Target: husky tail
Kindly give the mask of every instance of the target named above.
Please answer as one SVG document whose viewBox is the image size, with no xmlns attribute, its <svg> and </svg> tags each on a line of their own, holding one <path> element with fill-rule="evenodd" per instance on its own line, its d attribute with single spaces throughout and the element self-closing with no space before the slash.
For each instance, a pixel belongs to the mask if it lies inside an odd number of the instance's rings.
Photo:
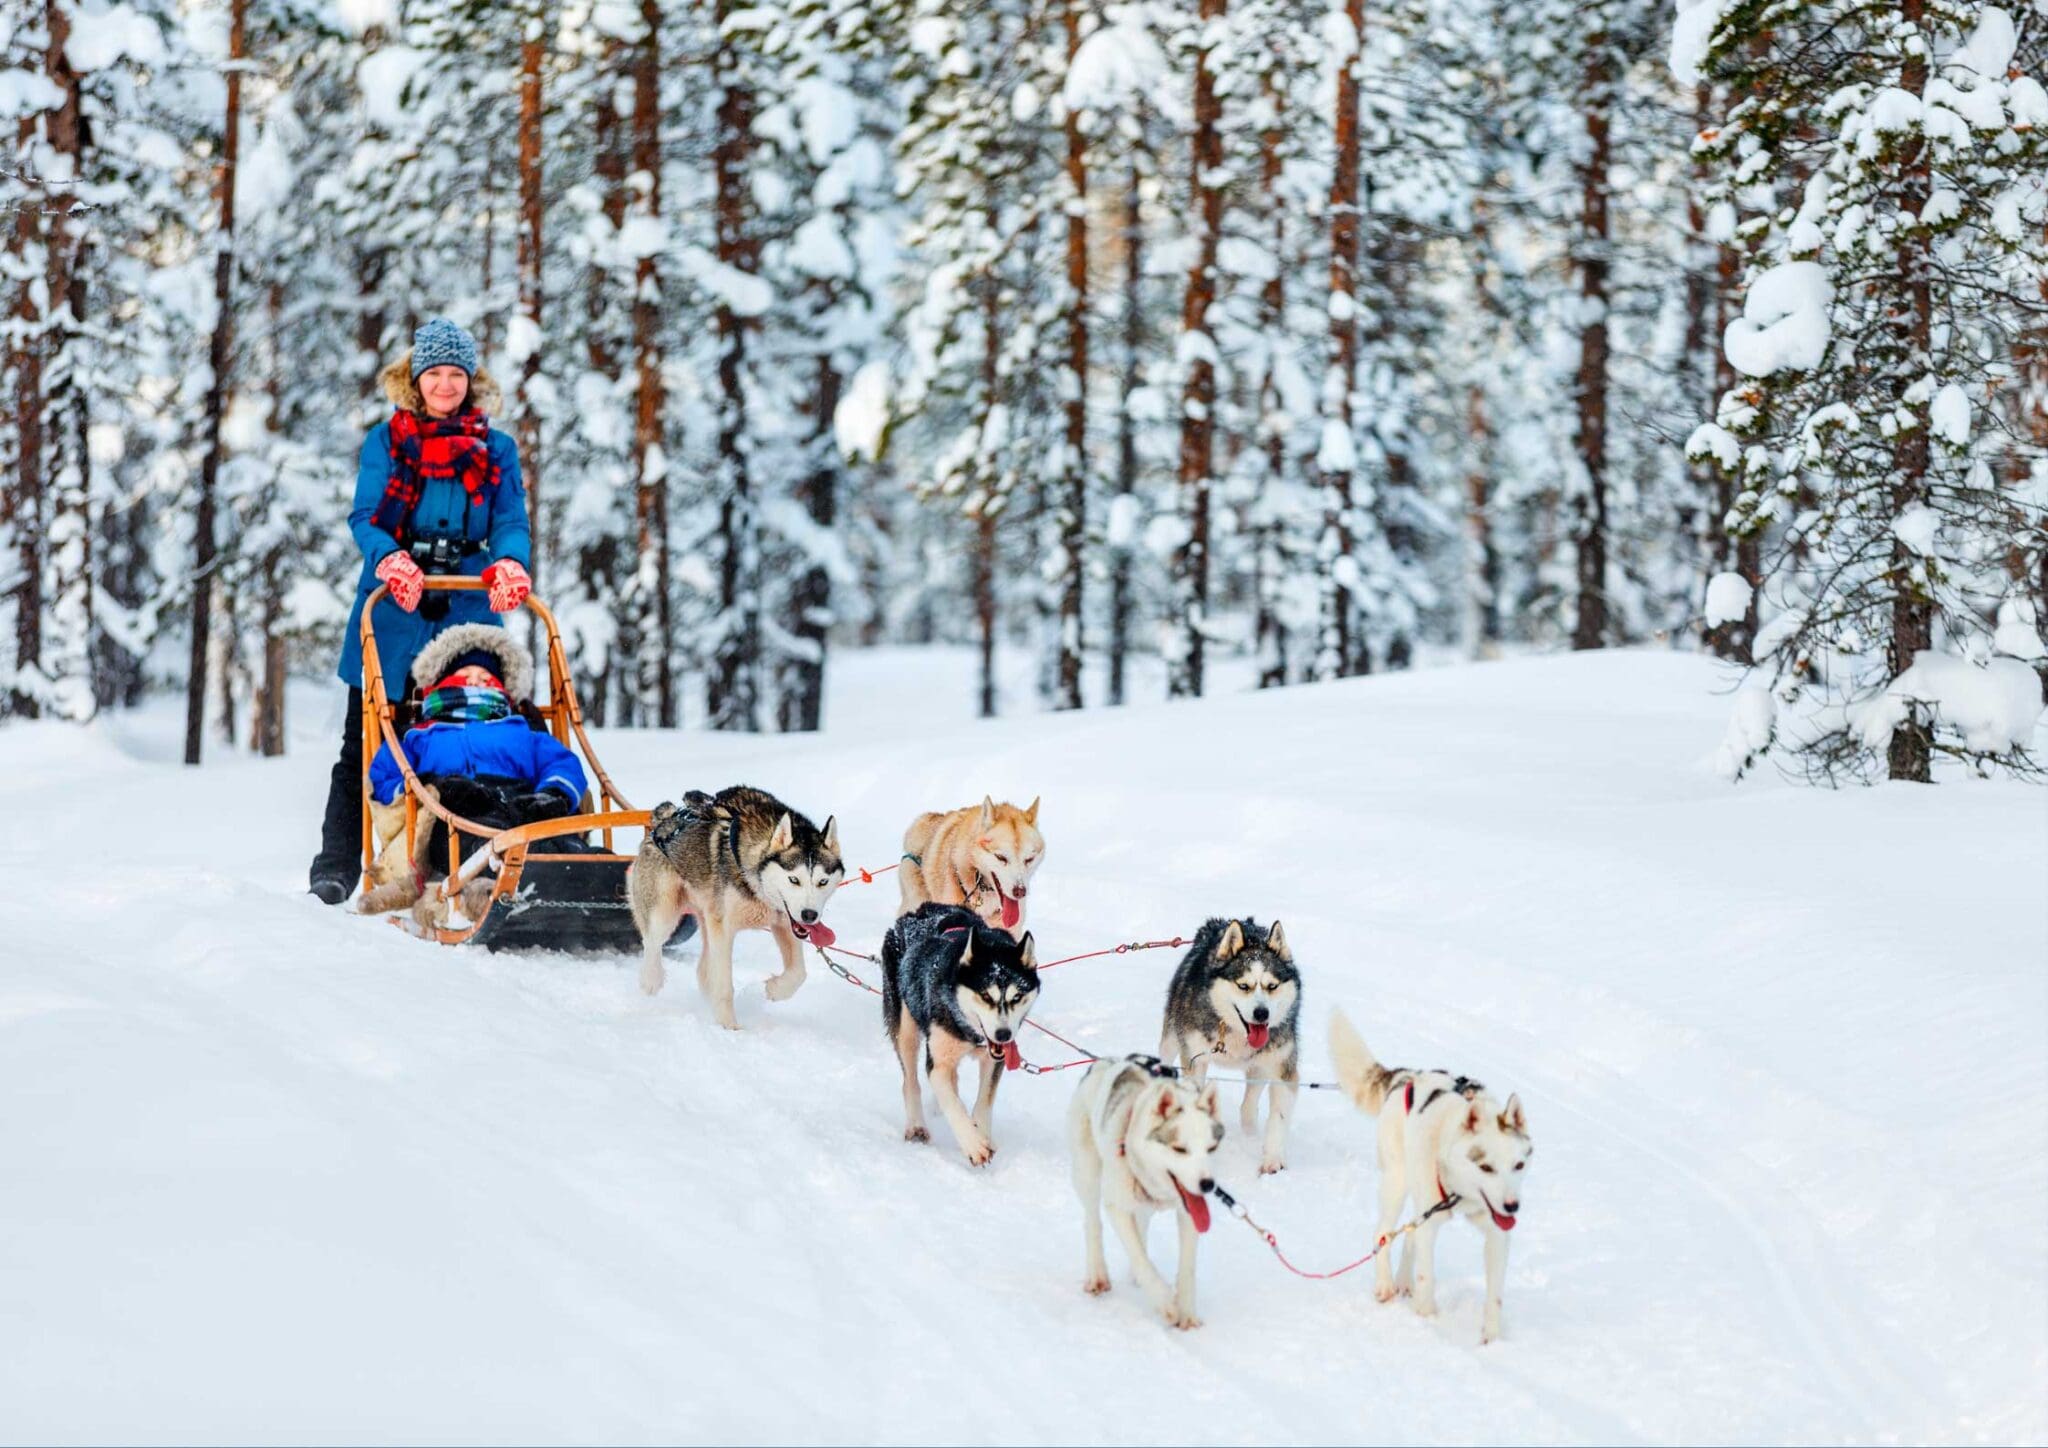
<svg viewBox="0 0 2048 1448">
<path fill-rule="evenodd" d="M 886 1033 L 892 1043 L 896 1041 L 903 1009 L 900 975 L 904 946 L 900 920 L 888 929 L 884 936 L 880 953 L 881 959 L 883 1019 Z"/>
<path fill-rule="evenodd" d="M 1363 1039 L 1340 1009 L 1333 1012 L 1330 1028 L 1330 1044 L 1337 1075 L 1347 1095 L 1367 1114 L 1377 1115 L 1387 1097 L 1393 1073 L 1378 1062 Z"/>
</svg>

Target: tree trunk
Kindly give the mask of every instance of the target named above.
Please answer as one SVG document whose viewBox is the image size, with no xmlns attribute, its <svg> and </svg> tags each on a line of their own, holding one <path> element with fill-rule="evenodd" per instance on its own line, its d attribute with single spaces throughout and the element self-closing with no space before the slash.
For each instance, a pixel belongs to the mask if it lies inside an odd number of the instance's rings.
<svg viewBox="0 0 2048 1448">
<path fill-rule="evenodd" d="M 660 298 L 653 255 L 642 255 L 636 264 L 632 319 L 636 382 L 633 470 L 636 504 L 636 578 L 629 604 L 632 637 L 637 645 L 633 659 L 635 719 L 644 724 L 651 713 L 661 728 L 677 727 L 678 715 L 673 669 L 669 496 L 664 423 L 665 400 L 658 329 Z M 642 35 L 634 63 L 633 170 L 628 182 L 638 213 L 658 220 L 661 215 L 660 81 L 661 65 L 659 28 L 662 12 L 659 0 L 641 0 Z"/>
<path fill-rule="evenodd" d="M 1468 547 L 1475 572 L 1466 590 L 1472 619 L 1466 630 L 1472 657 L 1487 658 L 1497 654 L 1502 637 L 1500 607 L 1500 560 L 1491 525 L 1492 461 L 1491 434 L 1484 388 L 1476 382 L 1467 389 L 1467 446 L 1472 449 L 1474 464 L 1467 476 L 1466 518 Z"/>
<path fill-rule="evenodd" d="M 1200 29 L 1195 59 L 1190 184 L 1195 220 L 1196 253 L 1186 284 L 1181 329 L 1184 343 L 1196 338 L 1183 386 L 1178 481 L 1187 512 L 1188 535 L 1174 557 L 1176 651 L 1167 680 L 1169 697 L 1200 697 L 1204 684 L 1204 651 L 1209 585 L 1210 514 L 1216 387 L 1213 340 L 1208 337 L 1208 311 L 1216 295 L 1218 253 L 1223 221 L 1224 188 L 1220 101 L 1209 59 L 1226 11 L 1225 0 L 1200 0 Z"/>
<path fill-rule="evenodd" d="M 13 372 L 15 383 L 15 481 L 9 494 L 20 581 L 15 594 L 16 617 L 15 666 L 17 676 L 29 676 L 31 685 L 15 689 L 9 709 L 20 717 L 39 717 L 43 606 L 43 555 L 46 533 L 43 492 L 45 396 L 43 378 L 46 308 L 40 298 L 43 279 L 34 263 L 49 205 L 48 188 L 24 172 L 24 195 L 15 219 L 15 260 L 22 265 L 14 314 Z M 18 125 L 17 164 L 27 167 L 40 134 L 37 117 L 26 113 Z"/>
<path fill-rule="evenodd" d="M 594 173 L 611 235 L 616 236 L 626 214 L 626 156 L 613 89 L 620 77 L 618 40 L 607 37 L 594 91 Z M 584 276 L 586 363 L 592 373 L 615 385 L 620 375 L 620 350 L 611 331 L 610 298 L 615 280 L 605 266 L 593 263 Z M 609 523 L 594 529 L 577 550 L 577 577 L 586 598 L 618 607 L 619 540 Z M 603 659 L 577 659 L 580 676 L 579 691 L 589 720 L 601 726 L 607 723 L 612 701 L 611 680 L 621 674 L 620 659 L 636 658 L 637 638 L 622 626 Z"/>
<path fill-rule="evenodd" d="M 1918 556 L 1894 535 L 1890 556 L 1890 585 L 1894 594 L 1886 662 L 1894 680 L 1913 664 L 1916 654 L 1932 647 L 1933 603 L 1913 577 Z M 1925 231 L 1905 229 L 1900 250 L 1907 309 L 1897 322 L 1905 331 L 1911 357 L 1931 357 L 1933 305 L 1930 250 Z M 1900 428 L 1895 440 L 1891 513 L 1896 518 L 1908 508 L 1929 502 L 1930 446 L 1925 418 L 1917 426 Z M 1891 779 L 1918 782 L 1931 781 L 1931 728 L 1915 708 L 1893 729 L 1888 748 L 1888 772 Z M 1918 216 L 1930 197 L 1930 172 L 1924 139 L 1916 134 L 1907 142 L 1902 154 L 1901 212 Z M 1928 71 L 1925 49 L 1910 51 L 1901 75 L 1901 89 L 1919 98 L 1927 87 Z M 1905 24 L 1917 28 L 1922 24 L 1925 0 L 1902 0 Z"/>
<path fill-rule="evenodd" d="M 85 265 L 86 227 L 77 188 L 85 177 L 86 149 L 80 79 L 65 54 L 72 24 L 65 5 L 46 0 L 47 74 L 65 98 L 47 116 L 49 146 L 68 171 L 62 203 L 48 206 L 47 287 L 53 313 L 46 343 L 51 364 L 46 374 L 51 510 L 47 547 L 51 581 L 50 616 L 44 669 L 57 713 L 78 722 L 91 717 L 95 704 L 92 671 L 93 610 L 90 460 L 87 446 L 88 388 L 82 374 L 86 355 L 82 335 L 87 296 Z"/>
<path fill-rule="evenodd" d="M 1588 37 L 1583 99 L 1588 152 L 1581 171 L 1582 207 L 1578 252 L 1582 317 L 1580 358 L 1576 381 L 1577 422 L 1576 451 L 1585 479 L 1575 508 L 1578 605 L 1571 646 L 1579 651 L 1602 648 L 1608 628 L 1606 443 L 1609 334 L 1607 315 L 1610 260 L 1608 203 L 1611 135 L 1612 67 L 1608 35 L 1599 31 Z"/>
<path fill-rule="evenodd" d="M 790 588 L 790 633 L 804 644 L 803 651 L 784 658 L 777 696 L 778 727 L 784 731 L 815 731 L 821 727 L 826 654 L 830 621 L 830 577 L 819 563 L 805 559 Z M 797 502 L 821 532 L 829 532 L 836 520 L 838 464 L 833 435 L 833 420 L 844 382 L 829 352 L 820 355 L 813 409 L 810 470 L 797 489 Z"/>
<path fill-rule="evenodd" d="M 1141 210 L 1142 170 L 1135 147 L 1126 189 L 1123 223 L 1124 266 L 1122 297 L 1122 338 L 1124 351 L 1120 390 L 1116 492 L 1119 498 L 1130 499 L 1135 495 L 1138 470 L 1135 397 L 1143 381 L 1143 265 L 1144 251 Z M 1108 657 L 1108 703 L 1121 706 L 1126 696 L 1126 663 L 1130 638 L 1132 549 L 1127 541 L 1112 544 Z"/>
<path fill-rule="evenodd" d="M 1419 542 L 1413 520 L 1415 512 L 1413 471 L 1405 438 L 1394 435 L 1390 426 L 1383 423 L 1380 439 L 1385 461 L 1385 486 L 1377 495 L 1374 506 L 1393 566 L 1404 573 L 1416 566 Z M 1383 357 L 1394 340 L 1398 315 L 1405 309 L 1410 273 L 1420 246 L 1402 219 L 1388 215 L 1373 230 L 1372 260 L 1384 298 L 1375 329 L 1375 339 Z M 1389 669 L 1404 669 L 1412 665 L 1414 644 L 1408 613 L 1405 607 L 1386 620 L 1385 663 Z"/>
<path fill-rule="evenodd" d="M 746 387 L 746 351 L 752 321 L 723 296 L 714 312 L 718 354 L 718 456 L 720 617 L 708 698 L 712 727 L 726 730 L 757 731 L 760 654 L 758 534 L 751 487 Z M 718 0 L 719 39 L 714 59 L 719 95 L 713 160 L 715 187 L 715 254 L 718 261 L 738 273 L 753 275 L 757 270 L 757 251 L 751 237 L 749 198 L 750 132 L 754 103 L 735 40 L 725 30 L 735 0 Z"/>
<path fill-rule="evenodd" d="M 252 708 L 251 748 L 267 758 L 285 754 L 285 689 L 288 676 L 286 642 L 281 633 L 283 584 L 281 559 L 274 556 L 268 560 L 260 578 L 262 593 L 262 677 Z"/>
<path fill-rule="evenodd" d="M 976 464 L 982 469 L 973 516 L 976 531 L 972 581 L 973 606 L 976 619 L 979 655 L 978 706 L 980 718 L 993 718 L 997 711 L 995 656 L 997 617 L 995 578 L 997 563 L 996 517 L 999 505 L 995 493 L 996 477 L 985 457 Z M 982 340 L 980 392 L 976 422 L 977 436 L 986 436 L 986 425 L 999 401 L 999 360 L 1001 345 L 998 280 L 991 268 L 981 275 Z M 997 218 L 991 213 L 988 221 L 993 232 Z"/>
<path fill-rule="evenodd" d="M 1065 571 L 1060 594 L 1055 708 L 1082 708 L 1084 564 L 1088 476 L 1087 455 L 1088 315 L 1089 301 L 1086 146 L 1079 106 L 1068 106 L 1065 118 L 1066 236 L 1068 378 L 1064 386 L 1065 452 L 1057 521 Z M 1069 67 L 1081 44 L 1079 0 L 1066 0 L 1064 19 Z"/>
<path fill-rule="evenodd" d="M 1255 533 L 1255 637 L 1260 666 L 1260 688 L 1285 686 L 1289 671 L 1289 637 L 1278 607 L 1286 569 L 1278 492 L 1285 484 L 1287 430 L 1278 389 L 1278 359 L 1284 346 L 1286 217 L 1277 191 L 1283 167 L 1281 144 L 1285 134 L 1285 92 L 1276 73 L 1270 72 L 1261 80 L 1268 120 L 1260 135 L 1260 206 L 1271 220 L 1274 269 L 1260 291 L 1260 320 L 1267 347 L 1259 387 L 1258 429 L 1262 444 L 1266 500 Z"/>
<path fill-rule="evenodd" d="M 206 395 L 200 487 L 195 520 L 191 631 L 184 760 L 190 766 L 201 762 L 211 616 L 211 594 L 215 582 L 217 485 L 222 453 L 221 429 L 231 361 L 235 254 L 234 204 L 239 143 L 242 64 L 246 57 L 246 0 L 230 0 L 230 25 L 222 156 L 216 177 L 218 215 L 214 286 L 216 314 L 209 351 L 210 376 Z"/>
<path fill-rule="evenodd" d="M 1364 41 L 1364 0 L 1345 0 L 1345 44 L 1351 49 L 1338 68 L 1334 90 L 1334 159 L 1328 205 L 1330 232 L 1330 280 L 1328 364 L 1322 391 L 1324 430 L 1340 428 L 1348 446 L 1355 435 L 1353 396 L 1358 361 L 1357 268 L 1360 246 L 1359 204 L 1361 159 L 1359 71 Z M 1349 466 L 1322 470 L 1325 572 L 1316 671 L 1321 678 L 1346 677 L 1366 671 L 1365 648 L 1354 627 L 1354 597 L 1338 565 L 1351 566 L 1354 542 L 1352 521 L 1353 475 Z"/>
<path fill-rule="evenodd" d="M 521 345 L 531 345 L 520 365 L 515 402 L 521 477 L 525 488 L 532 540 L 530 573 L 538 589 L 550 556 L 544 503 L 542 439 L 536 384 L 541 371 L 543 230 L 543 175 L 542 170 L 543 70 L 548 9 L 538 5 L 526 18 L 521 53 L 520 98 L 517 141 L 520 214 L 516 253 L 520 315 L 527 327 Z"/>
</svg>

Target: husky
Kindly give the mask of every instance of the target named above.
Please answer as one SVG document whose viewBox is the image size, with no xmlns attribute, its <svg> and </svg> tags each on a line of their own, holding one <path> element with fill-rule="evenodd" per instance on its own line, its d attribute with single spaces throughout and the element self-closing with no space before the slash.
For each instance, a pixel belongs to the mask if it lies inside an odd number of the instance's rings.
<svg viewBox="0 0 2048 1448">
<path fill-rule="evenodd" d="M 1264 1175 L 1284 1170 L 1288 1123 L 1298 1094 L 1300 979 L 1279 921 L 1263 929 L 1250 917 L 1240 920 L 1208 919 L 1168 984 L 1160 1057 L 1177 1062 L 1200 1085 L 1213 1063 L 1242 1068 L 1248 1080 L 1240 1109 L 1241 1128 L 1248 1138 L 1258 1132 L 1258 1102 L 1266 1081 L 1273 1083 L 1259 1171 Z"/>
<path fill-rule="evenodd" d="M 1028 931 L 1020 940 L 989 926 L 964 906 L 928 903 L 898 919 L 885 936 L 881 952 L 884 1023 L 902 1064 L 906 1141 L 928 1141 L 916 1055 L 922 1043 L 922 1074 L 969 1165 L 984 1165 L 993 1155 L 992 1110 L 1002 1072 L 1022 1064 L 1016 1037 L 1039 993 L 1034 941 Z M 959 1098 L 956 1072 L 963 1056 L 979 1051 L 980 1086 L 971 1117 Z"/>
<path fill-rule="evenodd" d="M 1445 1073 L 1383 1067 L 1341 1010 L 1332 1016 L 1330 1042 L 1338 1078 L 1346 1092 L 1363 1111 L 1379 1118 L 1380 1236 L 1393 1232 L 1400 1222 L 1404 1200 L 1412 1197 L 1418 1213 L 1449 1204 L 1403 1240 L 1398 1274 L 1382 1252 L 1376 1265 L 1376 1297 L 1381 1303 L 1411 1291 L 1415 1311 L 1427 1317 L 1436 1312 L 1434 1254 L 1437 1230 L 1452 1213 L 1472 1220 L 1484 1236 L 1486 1284 L 1481 1343 L 1500 1337 L 1502 1296 L 1510 1233 L 1517 1224 L 1525 1166 L 1533 1153 L 1524 1110 L 1516 1094 L 1500 1107 L 1480 1083 Z"/>
<path fill-rule="evenodd" d="M 1103 1248 L 1102 1217 L 1106 1211 L 1130 1259 L 1136 1280 L 1169 1324 L 1182 1330 L 1197 1327 L 1195 1281 L 1197 1237 L 1208 1230 L 1211 1215 L 1205 1194 L 1214 1187 L 1210 1161 L 1224 1134 L 1215 1086 L 1197 1086 L 1154 1057 L 1135 1055 L 1098 1061 L 1085 1072 L 1068 1114 L 1073 1181 L 1083 1209 L 1086 1248 L 1083 1290 L 1092 1295 L 1108 1292 L 1111 1285 Z M 1170 1288 L 1148 1257 L 1144 1228 L 1153 1213 L 1175 1210 L 1180 1250 L 1175 1284 Z"/>
<path fill-rule="evenodd" d="M 659 993 L 667 979 L 661 951 L 685 913 L 696 915 L 703 928 L 703 944 L 697 967 L 699 989 L 712 1004 L 719 1025 L 738 1030 L 733 1002 L 732 947 L 738 931 L 762 928 L 775 937 L 784 969 L 765 983 L 771 1001 L 789 1000 L 806 979 L 800 942 L 830 945 L 835 936 L 818 918 L 844 875 L 834 818 L 821 829 L 764 791 L 736 785 L 711 796 L 692 790 L 680 805 L 657 805 L 627 880 L 629 906 L 645 947 L 639 983 L 647 994 Z"/>
<path fill-rule="evenodd" d="M 1045 843 L 1037 827 L 1039 798 L 1023 809 L 985 797 L 981 804 L 943 813 L 920 814 L 905 833 L 899 871 L 902 915 L 929 901 L 964 904 L 989 924 L 1015 933 L 1022 925 L 1030 881 L 1045 856 Z"/>
</svg>

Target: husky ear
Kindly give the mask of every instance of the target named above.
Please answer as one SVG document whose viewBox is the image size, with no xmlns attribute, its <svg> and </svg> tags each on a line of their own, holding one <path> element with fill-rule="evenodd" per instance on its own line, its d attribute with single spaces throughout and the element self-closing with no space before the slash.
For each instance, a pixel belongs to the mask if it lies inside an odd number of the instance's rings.
<svg viewBox="0 0 2048 1448">
<path fill-rule="evenodd" d="M 1019 943 L 1020 959 L 1023 966 L 1028 969 L 1036 970 L 1037 966 L 1035 951 L 1035 944 L 1033 934 L 1027 930 Z"/>
<path fill-rule="evenodd" d="M 1168 1119 L 1173 1115 L 1177 1108 L 1175 1093 L 1169 1090 L 1161 1090 L 1156 1099 L 1155 1113 L 1161 1121 Z"/>
<path fill-rule="evenodd" d="M 793 844 L 793 823 L 789 812 L 783 812 L 771 836 L 769 844 L 769 854 L 775 854 L 787 849 Z"/>
<path fill-rule="evenodd" d="M 1292 956 L 1285 937 L 1281 923 L 1276 919 L 1270 926 L 1267 939 L 1268 948 L 1284 961 L 1292 962 Z"/>
<path fill-rule="evenodd" d="M 1041 798 L 1035 796 L 1032 803 L 1024 813 L 1024 817 L 1027 823 L 1035 826 L 1038 816 Z"/>
<path fill-rule="evenodd" d="M 1471 1134 L 1479 1132 L 1481 1122 L 1481 1115 L 1476 1102 L 1469 1106 L 1465 1118 L 1463 1127 L 1464 1133 Z"/>
<path fill-rule="evenodd" d="M 995 807 L 991 796 L 985 795 L 979 814 L 979 827 L 985 831 L 993 826 Z"/>
<path fill-rule="evenodd" d="M 1501 1129 L 1512 1134 L 1527 1135 L 1526 1115 L 1517 1094 L 1511 1094 L 1499 1119 Z"/>
<path fill-rule="evenodd" d="M 969 963 L 972 959 L 973 931 L 970 927 L 965 933 L 965 940 L 959 962 L 963 966 Z"/>
<path fill-rule="evenodd" d="M 839 852 L 839 844 L 836 829 L 836 816 L 829 817 L 822 833 L 823 844 L 828 851 L 836 856 Z"/>
<path fill-rule="evenodd" d="M 1198 1108 L 1213 1118 L 1220 1118 L 1219 1087 L 1214 1083 L 1208 1083 L 1202 1090 L 1197 1101 Z"/>
<path fill-rule="evenodd" d="M 1230 960 L 1244 948 L 1244 937 L 1241 925 L 1237 920 L 1230 920 L 1215 949 L 1215 958 L 1219 963 Z"/>
</svg>

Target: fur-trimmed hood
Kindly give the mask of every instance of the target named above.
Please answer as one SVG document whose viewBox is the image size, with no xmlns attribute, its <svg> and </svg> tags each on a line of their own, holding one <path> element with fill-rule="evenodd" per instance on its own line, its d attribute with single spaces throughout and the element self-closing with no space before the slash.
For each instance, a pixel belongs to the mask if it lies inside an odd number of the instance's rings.
<svg viewBox="0 0 2048 1448">
<path fill-rule="evenodd" d="M 496 656 L 502 666 L 498 673 L 515 703 L 530 700 L 536 672 L 531 652 L 503 627 L 478 623 L 455 626 L 436 635 L 417 653 L 410 672 L 415 685 L 425 691 L 446 674 L 456 658 L 473 650 L 484 650 Z"/>
<path fill-rule="evenodd" d="M 398 408 L 424 415 L 425 404 L 411 373 L 412 350 L 408 348 L 399 358 L 385 366 L 379 374 L 378 381 L 386 397 Z M 472 377 L 469 398 L 470 405 L 487 416 L 496 416 L 502 405 L 502 393 L 500 387 L 485 369 L 480 368 Z"/>
</svg>

